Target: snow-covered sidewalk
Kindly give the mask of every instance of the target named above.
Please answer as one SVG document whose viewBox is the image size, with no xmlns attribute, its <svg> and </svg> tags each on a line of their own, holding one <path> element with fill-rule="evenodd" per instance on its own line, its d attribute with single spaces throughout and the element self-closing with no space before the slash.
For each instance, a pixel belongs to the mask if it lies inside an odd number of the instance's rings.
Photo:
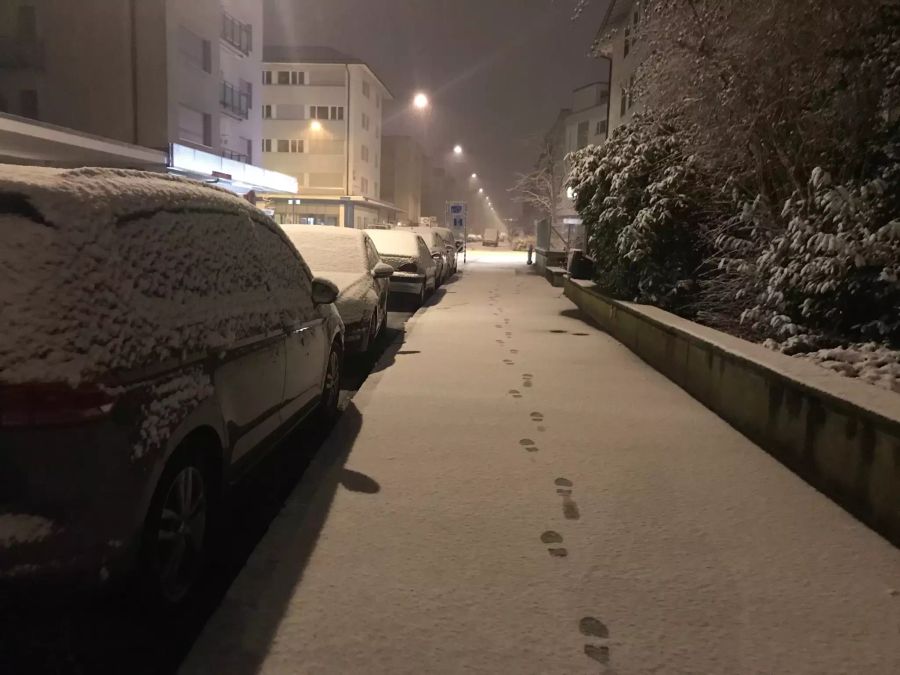
<svg viewBox="0 0 900 675">
<path fill-rule="evenodd" d="M 541 673 L 848 673 L 900 673 L 900 552 L 845 513 L 619 344 L 580 320 L 572 304 L 543 280 L 487 254 L 471 256 L 463 277 L 408 324 L 406 343 L 364 385 L 334 433 L 210 621 L 182 668 L 183 673 Z"/>
</svg>

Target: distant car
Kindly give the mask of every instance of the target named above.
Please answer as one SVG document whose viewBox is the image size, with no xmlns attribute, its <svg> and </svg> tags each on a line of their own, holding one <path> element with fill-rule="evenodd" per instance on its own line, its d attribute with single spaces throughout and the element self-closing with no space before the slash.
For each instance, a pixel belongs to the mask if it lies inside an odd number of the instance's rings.
<svg viewBox="0 0 900 675">
<path fill-rule="evenodd" d="M 297 248 L 316 276 L 334 282 L 340 292 L 335 305 L 345 325 L 345 342 L 348 350 L 365 352 L 374 344 L 386 324 L 389 281 L 394 272 L 391 266 L 383 262 L 369 236 L 361 230 L 313 225 L 286 224 L 282 228 Z"/>
<path fill-rule="evenodd" d="M 486 228 L 484 232 L 482 240 L 483 245 L 486 246 L 498 247 L 499 243 L 499 230 L 492 228 Z"/>
<path fill-rule="evenodd" d="M 68 170 L 0 165 L 0 277 L 2 281 L 0 358 L 0 582 L 59 577 L 97 582 L 126 575 L 135 568 L 147 594 L 164 607 L 178 606 L 190 593 L 207 557 L 212 527 L 224 513 L 221 495 L 297 423 L 316 411 L 326 419 L 337 415 L 344 328 L 333 303 L 339 293 L 332 282 L 316 279 L 278 225 L 243 199 L 215 187 L 159 174 L 107 169 Z"/>
<path fill-rule="evenodd" d="M 382 260 L 392 266 L 395 271 L 391 279 L 390 292 L 394 294 L 411 294 L 416 298 L 417 306 L 423 304 L 427 295 L 437 288 L 437 263 L 428 247 L 419 235 L 407 228 L 391 230 L 365 230 L 374 243 Z"/>
<path fill-rule="evenodd" d="M 441 259 L 438 272 L 438 287 L 442 284 L 456 272 L 456 248 L 452 233 L 447 228 L 427 227 L 409 228 L 421 236 L 432 252 L 432 256 L 439 254 Z"/>
</svg>

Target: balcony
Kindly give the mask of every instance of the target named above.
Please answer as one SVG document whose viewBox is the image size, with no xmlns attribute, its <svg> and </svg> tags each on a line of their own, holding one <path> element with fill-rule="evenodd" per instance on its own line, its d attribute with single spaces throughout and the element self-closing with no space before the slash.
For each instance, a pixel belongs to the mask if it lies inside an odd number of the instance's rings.
<svg viewBox="0 0 900 675">
<path fill-rule="evenodd" d="M 247 57 L 252 52 L 252 25 L 243 23 L 226 13 L 223 13 L 223 19 L 221 37 L 223 41 Z"/>
<path fill-rule="evenodd" d="M 244 163 L 249 164 L 251 160 L 249 155 L 237 152 L 227 149 L 222 149 L 222 158 L 228 159 Z"/>
<path fill-rule="evenodd" d="M 232 116 L 241 119 L 248 119 L 250 110 L 252 103 L 252 94 L 249 83 L 241 83 L 241 89 L 226 81 L 222 81 L 220 103 L 223 111 Z"/>
<path fill-rule="evenodd" d="M 0 36 L 0 68 L 11 69 L 42 69 L 44 65 L 44 46 L 42 41 L 32 38 L 22 38 L 14 36 Z"/>
</svg>

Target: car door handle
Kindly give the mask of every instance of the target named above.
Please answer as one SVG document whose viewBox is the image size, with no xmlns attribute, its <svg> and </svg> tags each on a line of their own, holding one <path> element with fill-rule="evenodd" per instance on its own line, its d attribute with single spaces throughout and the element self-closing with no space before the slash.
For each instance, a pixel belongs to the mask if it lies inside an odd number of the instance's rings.
<svg viewBox="0 0 900 675">
<path fill-rule="evenodd" d="M 323 323 L 325 319 L 319 318 L 314 320 L 305 322 L 301 324 L 296 324 L 289 329 L 289 334 L 292 335 L 301 334 L 309 331 L 313 328 Z"/>
</svg>

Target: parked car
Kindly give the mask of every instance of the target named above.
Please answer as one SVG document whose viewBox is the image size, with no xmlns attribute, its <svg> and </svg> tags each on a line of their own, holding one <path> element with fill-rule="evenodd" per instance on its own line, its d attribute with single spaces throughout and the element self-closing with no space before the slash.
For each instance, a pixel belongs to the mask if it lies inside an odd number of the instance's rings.
<svg viewBox="0 0 900 675">
<path fill-rule="evenodd" d="M 393 268 L 382 261 L 375 246 L 368 235 L 361 230 L 313 225 L 281 225 L 283 229 L 297 248 L 316 276 L 334 282 L 340 292 L 335 304 L 345 326 L 345 342 L 348 350 L 365 352 L 373 345 L 386 324 L 389 281 L 394 272 Z"/>
<path fill-rule="evenodd" d="M 392 294 L 414 295 L 418 306 L 422 305 L 427 295 L 437 288 L 437 261 L 432 255 L 431 251 L 419 235 L 408 229 L 382 230 L 364 230 L 370 237 L 383 261 L 391 265 L 395 271 L 391 279 L 390 290 Z M 437 254 L 437 260 L 442 257 Z"/>
<path fill-rule="evenodd" d="M 431 251 L 433 256 L 440 253 L 441 259 L 439 267 L 439 276 L 438 287 L 442 284 L 451 276 L 456 273 L 456 250 L 454 238 L 449 229 L 433 227 L 415 227 L 410 229 L 421 236 Z"/>
<path fill-rule="evenodd" d="M 337 414 L 344 327 L 333 304 L 339 293 L 332 282 L 315 278 L 279 226 L 249 203 L 221 189 L 170 176 L 109 169 L 68 170 L 0 165 L 0 310 L 4 324 L 0 340 L 0 580 L 57 577 L 95 581 L 123 577 L 135 569 L 147 594 L 162 606 L 177 606 L 188 596 L 208 556 L 211 531 L 222 515 L 222 494 L 297 423 L 314 413 L 329 419 Z"/>
<path fill-rule="evenodd" d="M 488 228 L 484 230 L 482 241 L 483 245 L 486 246 L 498 247 L 499 243 L 499 231 L 494 228 Z"/>
</svg>

